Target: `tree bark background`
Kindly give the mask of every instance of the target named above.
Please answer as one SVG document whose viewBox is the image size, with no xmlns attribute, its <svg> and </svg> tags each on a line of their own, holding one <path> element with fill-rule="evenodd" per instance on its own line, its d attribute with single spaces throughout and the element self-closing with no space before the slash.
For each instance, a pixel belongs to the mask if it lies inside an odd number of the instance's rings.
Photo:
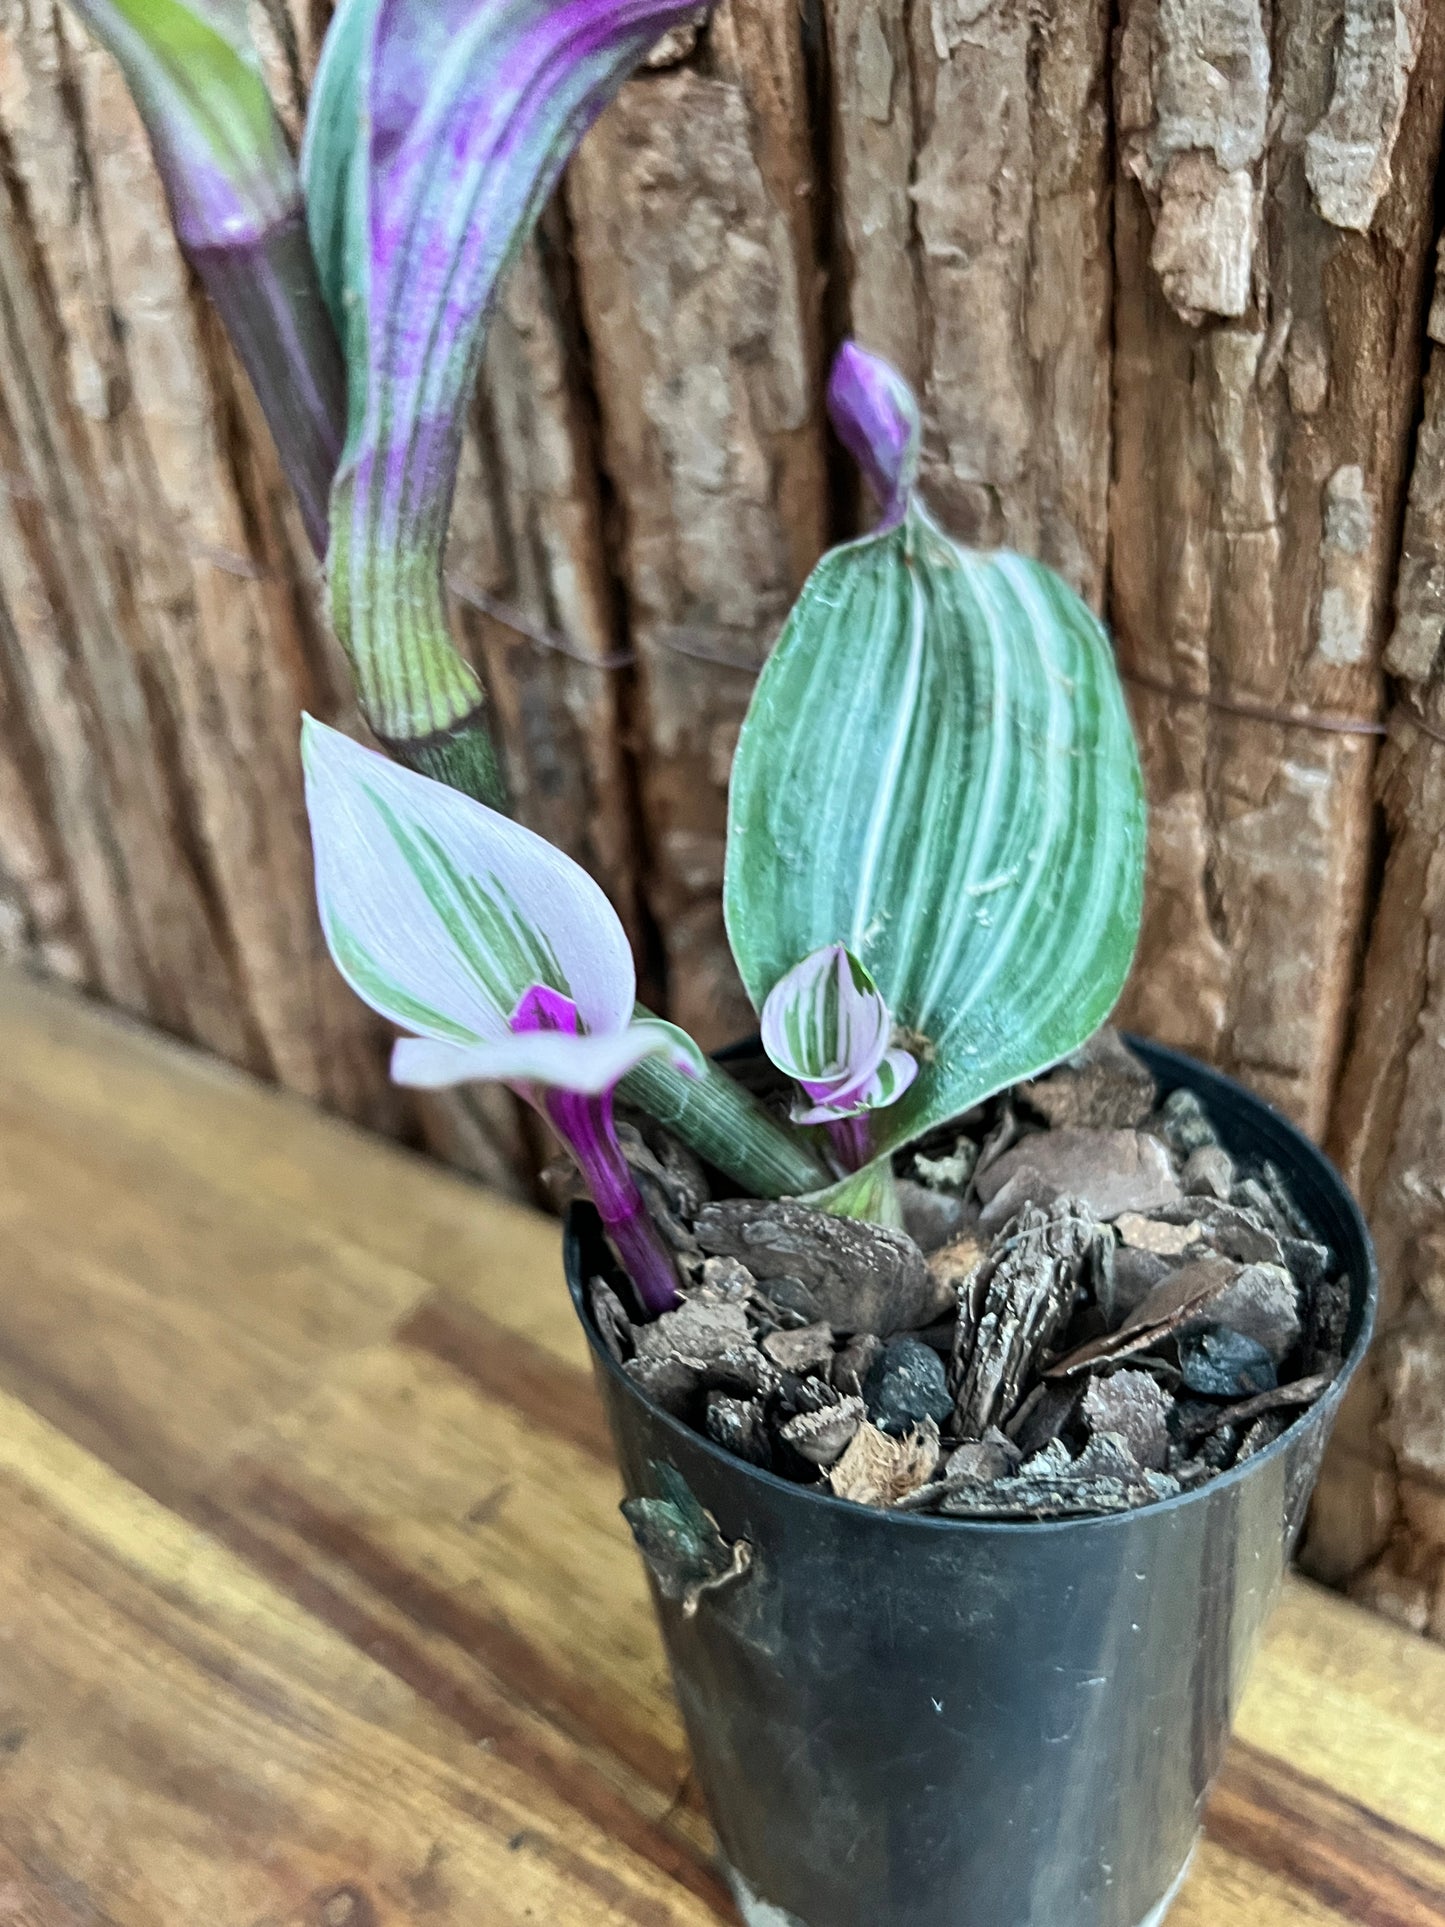
<svg viewBox="0 0 1445 1927">
<path fill-rule="evenodd" d="M 1432 294 L 1445 92 L 1445 10 L 1424 0 L 836 0 L 832 0 L 723 0 L 703 31 L 672 36 L 594 131 L 506 290 L 477 395 L 449 557 L 458 631 L 489 682 L 521 814 L 599 876 L 633 935 L 648 995 L 712 1045 L 749 1024 L 719 918 L 727 768 L 754 674 L 819 550 L 857 527 L 862 504 L 827 438 L 820 398 L 830 352 L 846 331 L 898 361 L 923 397 L 927 492 L 960 537 L 1044 555 L 1111 618 L 1135 707 L 1154 803 L 1146 929 L 1125 1016 L 1245 1077 L 1331 1145 L 1373 1214 L 1385 1283 L 1384 1331 L 1325 1473 L 1306 1559 L 1414 1626 L 1445 1636 L 1445 282 Z M 57 0 L 0 0 L 0 948 L 376 1128 L 417 1136 L 511 1190 L 530 1191 L 543 1146 L 505 1096 L 411 1106 L 385 1083 L 385 1036 L 330 971 L 314 921 L 296 751 L 297 710 L 347 717 L 347 684 L 320 616 L 315 570 L 246 386 L 170 238 L 162 196 L 123 85 Z M 253 0 L 272 83 L 294 132 L 326 20 L 327 0 Z"/>
</svg>

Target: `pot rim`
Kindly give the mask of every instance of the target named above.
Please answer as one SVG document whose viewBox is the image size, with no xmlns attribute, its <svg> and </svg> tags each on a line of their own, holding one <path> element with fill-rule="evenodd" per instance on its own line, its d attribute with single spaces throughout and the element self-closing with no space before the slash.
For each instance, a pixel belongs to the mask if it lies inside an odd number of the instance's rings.
<svg viewBox="0 0 1445 1927">
<path fill-rule="evenodd" d="M 864 1506 L 815 1486 L 804 1486 L 742 1459 L 669 1412 L 639 1389 L 601 1341 L 584 1294 L 584 1267 L 579 1260 L 578 1213 L 596 1211 L 586 1200 L 571 1203 L 564 1220 L 563 1257 L 567 1285 L 595 1362 L 627 1396 L 643 1405 L 664 1428 L 735 1476 L 757 1480 L 801 1502 L 841 1509 L 854 1521 L 867 1517 L 882 1524 L 934 1532 L 1060 1534 L 1113 1527 L 1123 1530 L 1141 1514 L 1159 1515 L 1210 1499 L 1249 1478 L 1286 1451 L 1302 1426 L 1332 1420 L 1373 1338 L 1378 1304 L 1378 1267 L 1373 1242 L 1357 1200 L 1329 1158 L 1273 1105 L 1234 1079 L 1181 1052 L 1126 1033 L 1126 1042 L 1142 1045 L 1158 1065 L 1187 1068 L 1190 1083 L 1213 1084 L 1241 1098 L 1263 1118 L 1295 1165 L 1314 1166 L 1314 1175 L 1336 1192 L 1365 1255 L 1357 1334 L 1330 1388 L 1262 1451 L 1193 1489 L 1126 1510 L 1061 1519 L 971 1519 Z"/>
</svg>

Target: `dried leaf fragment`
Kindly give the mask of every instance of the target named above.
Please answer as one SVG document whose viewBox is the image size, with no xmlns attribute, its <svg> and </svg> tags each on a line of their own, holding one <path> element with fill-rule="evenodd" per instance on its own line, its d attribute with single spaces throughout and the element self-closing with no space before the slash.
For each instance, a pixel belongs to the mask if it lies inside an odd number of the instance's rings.
<svg viewBox="0 0 1445 1927">
<path fill-rule="evenodd" d="M 1224 1259 L 1211 1255 L 1182 1266 L 1157 1285 L 1117 1330 L 1084 1344 L 1049 1367 L 1045 1376 L 1052 1378 L 1066 1377 L 1105 1359 L 1120 1359 L 1152 1347 L 1199 1315 L 1237 1278 L 1239 1267 Z"/>
<path fill-rule="evenodd" d="M 1114 1222 L 1121 1243 L 1127 1247 L 1164 1257 L 1181 1256 L 1200 1239 L 1202 1227 L 1197 1218 L 1182 1224 L 1175 1224 L 1138 1213 L 1122 1213 Z"/>
<path fill-rule="evenodd" d="M 939 1429 L 930 1421 L 901 1438 L 894 1438 L 866 1421 L 860 1424 L 846 1450 L 828 1477 L 835 1495 L 875 1507 L 890 1507 L 927 1483 L 938 1464 L 940 1450 Z"/>
</svg>

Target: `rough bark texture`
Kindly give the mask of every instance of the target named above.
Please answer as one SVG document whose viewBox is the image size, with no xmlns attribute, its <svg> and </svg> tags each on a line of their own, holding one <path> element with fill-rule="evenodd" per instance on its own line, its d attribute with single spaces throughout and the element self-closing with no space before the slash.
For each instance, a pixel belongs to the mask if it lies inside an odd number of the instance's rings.
<svg viewBox="0 0 1445 1927">
<path fill-rule="evenodd" d="M 620 512 L 621 572 L 637 659 L 634 718 L 645 829 L 644 887 L 663 942 L 671 1013 L 709 1047 L 751 1028 L 754 1020 L 730 961 L 720 911 L 728 769 L 753 679 L 826 535 L 827 502 L 820 400 L 821 347 L 804 61 L 797 15 L 772 0 L 728 0 L 690 61 L 637 79 L 586 141 L 570 178 L 574 239 L 603 426 L 604 454 Z"/>
<path fill-rule="evenodd" d="M 1007 544 L 1043 556 L 1097 604 L 1103 593 L 1109 451 L 1110 295 L 1106 7 L 1097 0 L 927 0 L 881 8 L 875 0 L 828 0 L 825 8 L 834 79 L 834 194 L 848 326 L 866 344 L 890 356 L 918 387 L 926 416 L 925 485 L 941 516 L 961 537 L 983 545 Z"/>
<path fill-rule="evenodd" d="M 710 1044 L 751 1025 L 718 913 L 728 763 L 755 671 L 821 546 L 856 525 L 856 490 L 829 450 L 819 399 L 830 350 L 845 328 L 898 361 L 923 395 L 927 491 L 959 535 L 1045 555 L 1114 619 L 1154 799 L 1148 918 L 1128 1018 L 1234 1069 L 1331 1142 L 1374 1214 L 1386 1286 L 1385 1338 L 1348 1412 L 1316 1506 L 1310 1559 L 1396 1615 L 1445 1635 L 1445 303 L 1425 316 L 1445 95 L 1445 8 L 1408 0 L 723 0 L 708 28 L 674 36 L 596 129 L 504 295 L 475 408 L 449 558 L 458 630 L 489 684 L 520 814 L 597 873 L 635 937 L 648 994 Z M 0 2 L 0 948 L 368 1123 L 419 1128 L 384 1080 L 385 1038 L 329 971 L 314 923 L 294 746 L 298 707 L 346 717 L 350 700 L 318 612 L 315 572 L 247 389 L 168 235 L 159 188 L 118 76 L 54 0 Z M 496 1093 L 428 1104 L 420 1123 L 433 1145 L 503 1185 L 526 1188 L 542 1146 L 533 1121 Z M 268 75 L 294 134 L 328 13 L 325 0 L 253 0 Z"/>
<path fill-rule="evenodd" d="M 1116 423 L 1112 606 L 1122 660 L 1138 676 L 1136 709 L 1153 790 L 1152 886 L 1131 1019 L 1232 1069 L 1319 1132 L 1334 1090 L 1370 872 L 1372 735 L 1383 692 L 1379 658 L 1417 390 L 1421 289 L 1430 240 L 1445 63 L 1445 18 L 1400 6 L 1287 4 L 1269 21 L 1252 0 L 1126 0 L 1116 74 L 1121 167 L 1117 187 Z M 1361 34 L 1407 37 L 1414 60 L 1408 91 L 1373 103 L 1376 160 L 1331 163 L 1328 193 L 1317 185 L 1342 125 L 1365 125 L 1349 51 Z M 1238 713 L 1239 709 L 1347 719 L 1343 733 Z"/>
<path fill-rule="evenodd" d="M 1355 1577 L 1355 1591 L 1414 1626 L 1445 1639 L 1445 1116 L 1445 638 L 1445 282 L 1438 279 L 1429 326 L 1432 346 L 1405 521 L 1386 669 L 1399 679 L 1389 742 L 1380 759 L 1379 787 L 1387 824 L 1387 857 L 1372 923 L 1354 1039 L 1336 1110 L 1333 1149 L 1373 1218 L 1382 1274 L 1381 1337 L 1342 1416 L 1315 1518 L 1310 1557 L 1322 1577 Z"/>
</svg>

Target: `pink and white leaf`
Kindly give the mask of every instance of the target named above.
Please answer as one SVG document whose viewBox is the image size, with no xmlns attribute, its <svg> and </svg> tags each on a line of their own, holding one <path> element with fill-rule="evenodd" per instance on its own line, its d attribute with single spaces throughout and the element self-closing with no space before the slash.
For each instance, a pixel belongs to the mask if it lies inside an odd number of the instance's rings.
<svg viewBox="0 0 1445 1927">
<path fill-rule="evenodd" d="M 891 1105 L 905 1093 L 919 1074 L 918 1060 L 907 1050 L 896 1048 L 889 1051 L 874 1072 L 859 1084 L 816 1095 L 817 1087 L 807 1093 L 814 1101 L 805 1106 L 796 1106 L 792 1114 L 794 1122 L 801 1124 L 826 1124 Z"/>
<path fill-rule="evenodd" d="M 842 944 L 832 944 L 810 954 L 786 973 L 768 994 L 761 1011 L 761 1038 L 768 1057 L 780 1069 L 805 1086 L 851 1086 L 870 1077 L 888 1049 L 892 1021 L 885 1002 L 866 970 Z"/>
<path fill-rule="evenodd" d="M 466 1045 L 507 1038 L 519 999 L 533 985 L 544 984 L 573 1000 L 585 1032 L 621 1033 L 632 1017 L 636 975 L 625 933 L 605 894 L 580 866 L 530 831 L 460 793 L 396 764 L 308 717 L 303 728 L 303 753 L 321 919 L 331 955 L 350 984 L 377 1012 L 423 1037 Z"/>
<path fill-rule="evenodd" d="M 469 1081 L 492 1081 L 543 1086 L 595 1097 L 610 1091 L 624 1075 L 649 1056 L 664 1055 L 691 1069 L 697 1054 L 680 1054 L 667 1026 L 639 1023 L 621 1032 L 601 1035 L 583 1035 L 536 1029 L 470 1046 L 433 1039 L 402 1038 L 393 1048 L 392 1077 L 396 1083 L 412 1088 L 438 1089 Z"/>
</svg>

